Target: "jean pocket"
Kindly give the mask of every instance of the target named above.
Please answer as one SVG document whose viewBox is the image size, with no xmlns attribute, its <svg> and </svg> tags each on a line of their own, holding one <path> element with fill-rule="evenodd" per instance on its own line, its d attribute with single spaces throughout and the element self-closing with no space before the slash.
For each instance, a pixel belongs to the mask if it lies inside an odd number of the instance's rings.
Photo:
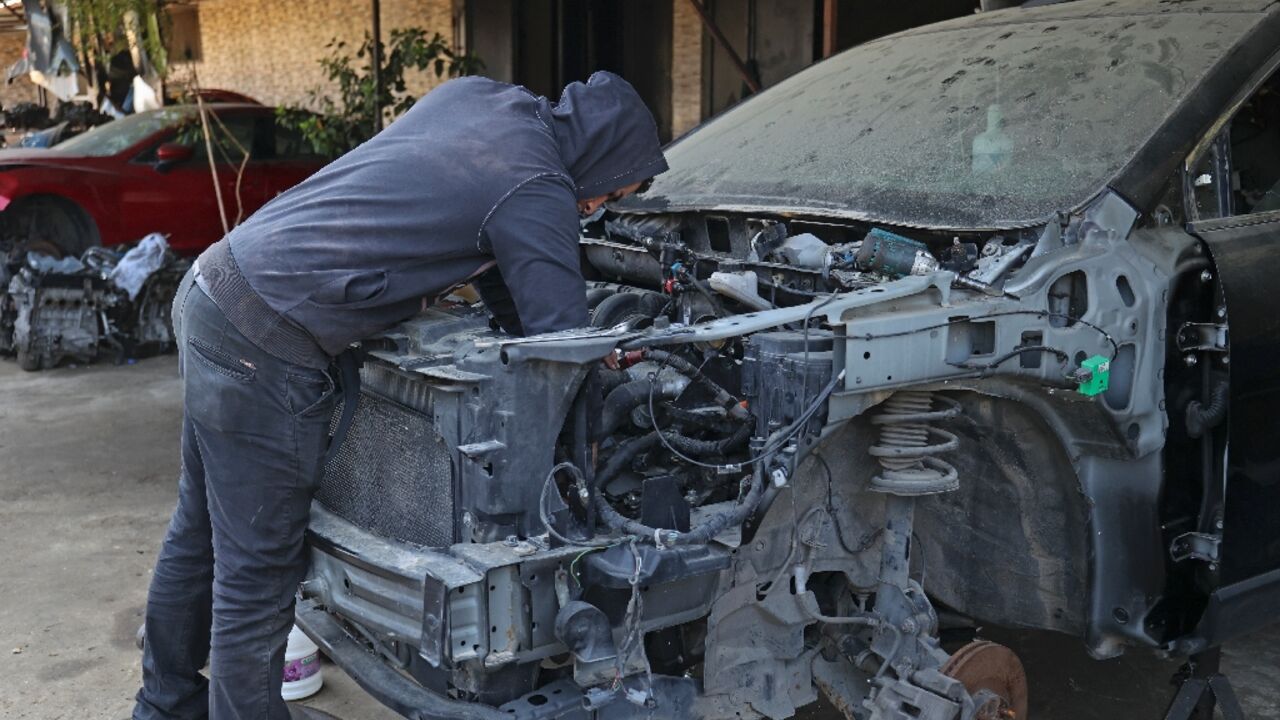
<svg viewBox="0 0 1280 720">
<path fill-rule="evenodd" d="M 331 409 L 335 396 L 336 386 L 326 371 L 297 369 L 286 372 L 286 388 L 285 399 L 291 413 L 296 417 L 313 415 L 326 408 Z"/>
<path fill-rule="evenodd" d="M 249 361 L 242 358 L 237 358 L 195 337 L 189 337 L 188 342 L 189 348 L 192 352 L 190 356 L 198 361 L 208 369 L 234 380 L 245 382 L 252 382 L 256 373 L 256 366 Z"/>
</svg>

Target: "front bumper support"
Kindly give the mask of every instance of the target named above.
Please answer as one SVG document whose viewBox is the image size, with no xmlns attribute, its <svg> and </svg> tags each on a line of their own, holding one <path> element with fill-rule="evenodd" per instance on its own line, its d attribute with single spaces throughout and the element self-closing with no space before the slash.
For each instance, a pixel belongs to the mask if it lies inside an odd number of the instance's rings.
<svg viewBox="0 0 1280 720">
<path fill-rule="evenodd" d="M 319 647 L 323 653 L 353 678 L 367 692 L 389 708 L 411 720 L 509 720 L 510 715 L 484 705 L 468 703 L 450 699 L 423 687 L 397 672 L 350 637 L 337 621 L 313 601 L 299 601 L 294 621 Z"/>
</svg>

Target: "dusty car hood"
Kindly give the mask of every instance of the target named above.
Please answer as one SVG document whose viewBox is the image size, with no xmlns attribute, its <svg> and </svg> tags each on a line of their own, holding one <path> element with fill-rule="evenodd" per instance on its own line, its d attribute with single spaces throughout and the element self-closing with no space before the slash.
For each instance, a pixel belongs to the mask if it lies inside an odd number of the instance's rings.
<svg viewBox="0 0 1280 720">
<path fill-rule="evenodd" d="M 1080 2 L 1068 6 L 990 13 L 903 33 L 856 47 L 800 73 L 705 124 L 666 148 L 670 171 L 657 177 L 648 194 L 616 204 L 619 211 L 647 213 L 700 209 L 826 216 L 922 228 L 982 230 L 1029 227 L 1059 212 L 1077 210 L 1113 182 L 1161 131 L 1167 120 L 1197 92 L 1224 52 L 1243 41 L 1265 16 L 1249 6 L 1222 8 L 1189 3 L 1187 10 L 1154 13 L 1148 4 Z"/>
</svg>

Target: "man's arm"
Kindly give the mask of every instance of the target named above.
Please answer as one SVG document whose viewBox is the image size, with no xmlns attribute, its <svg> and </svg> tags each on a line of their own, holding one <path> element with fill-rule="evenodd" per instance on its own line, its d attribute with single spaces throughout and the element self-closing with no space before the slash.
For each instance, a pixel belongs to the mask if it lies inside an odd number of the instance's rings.
<svg viewBox="0 0 1280 720">
<path fill-rule="evenodd" d="M 530 335 L 585 326 L 588 321 L 584 279 L 581 272 L 579 249 L 579 225 L 573 192 L 566 182 L 554 177 L 533 179 L 518 189 L 495 210 L 484 228 L 490 249 L 497 261 L 497 268 L 478 278 L 477 287 L 484 301 L 506 331 Z"/>
<path fill-rule="evenodd" d="M 522 337 L 525 333 L 521 324 L 515 301 L 499 269 L 496 265 L 475 278 L 473 285 L 478 292 L 485 306 L 505 333 Z"/>
</svg>

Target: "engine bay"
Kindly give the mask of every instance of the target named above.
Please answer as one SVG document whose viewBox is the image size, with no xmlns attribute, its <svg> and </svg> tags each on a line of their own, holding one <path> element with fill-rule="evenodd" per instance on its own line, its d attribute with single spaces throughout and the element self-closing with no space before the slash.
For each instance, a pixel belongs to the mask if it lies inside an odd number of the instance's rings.
<svg viewBox="0 0 1280 720">
<path fill-rule="evenodd" d="M 1026 689 L 1017 658 L 1006 648 L 977 639 L 961 648 L 942 648 L 938 607 L 957 617 L 1079 632 L 1100 657 L 1133 643 L 1157 644 L 1149 628 L 1099 621 L 1089 605 L 1088 496 L 1117 474 L 1147 472 L 1167 429 L 1158 370 L 1164 362 L 1162 289 L 1196 259 L 1197 246 L 1166 233 L 1127 243 L 1138 217 L 1120 198 L 1106 194 L 1078 216 L 1026 230 L 960 235 L 790 219 L 707 214 L 612 216 L 586 227 L 581 245 L 588 267 L 591 328 L 525 338 L 501 335 L 481 309 L 464 301 L 431 310 L 369 344 L 355 424 L 321 488 L 313 518 L 313 570 L 304 590 L 313 637 L 335 618 L 358 627 L 365 643 L 447 702 L 485 703 L 503 717 L 788 717 L 822 693 L 850 718 L 1000 718 L 1025 715 Z M 1001 523 L 1031 502 L 1043 506 L 1035 522 Z M 1057 567 L 1044 582 L 1020 564 Z M 1000 568 L 985 567 L 1002 552 L 1011 556 Z M 343 560 L 358 546 L 364 565 Z M 1092 456 L 1113 464 L 1095 472 Z"/>
</svg>

